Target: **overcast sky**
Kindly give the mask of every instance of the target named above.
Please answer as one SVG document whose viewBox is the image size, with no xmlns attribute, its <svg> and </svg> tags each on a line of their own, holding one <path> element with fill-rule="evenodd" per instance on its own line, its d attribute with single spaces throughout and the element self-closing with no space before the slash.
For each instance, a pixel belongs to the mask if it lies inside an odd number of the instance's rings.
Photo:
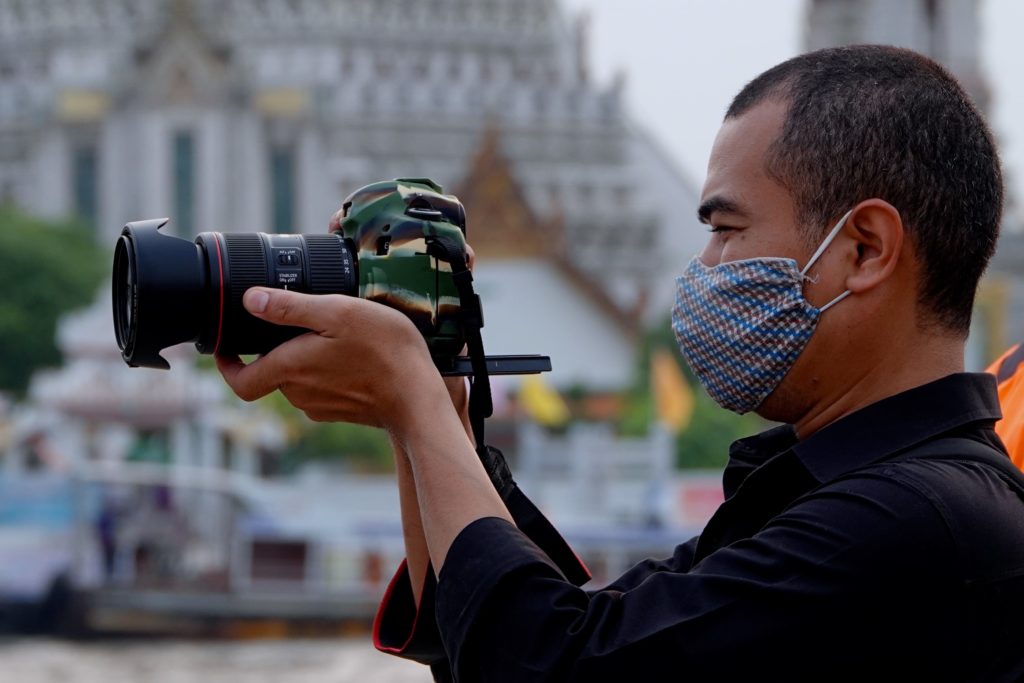
<svg viewBox="0 0 1024 683">
<path fill-rule="evenodd" d="M 763 70 L 801 51 L 804 11 L 803 0 L 561 0 L 571 12 L 588 11 L 591 18 L 591 60 L 596 81 L 606 85 L 619 70 L 627 74 L 627 101 L 635 120 L 650 129 L 693 182 L 702 184 L 707 156 L 728 101 L 747 82 Z M 1024 46 L 1019 36 L 1024 28 L 1024 2 L 1017 0 L 982 0 L 982 55 L 994 94 L 992 124 L 999 138 L 1007 173 L 1019 205 L 1024 203 Z"/>
</svg>

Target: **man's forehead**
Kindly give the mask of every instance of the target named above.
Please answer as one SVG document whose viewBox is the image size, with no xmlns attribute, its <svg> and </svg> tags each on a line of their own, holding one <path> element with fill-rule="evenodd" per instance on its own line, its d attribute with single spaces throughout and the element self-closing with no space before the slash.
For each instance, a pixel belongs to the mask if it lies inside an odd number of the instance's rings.
<svg viewBox="0 0 1024 683">
<path fill-rule="evenodd" d="M 768 175 L 765 166 L 765 160 L 769 147 L 780 135 L 787 111 L 787 104 L 774 100 L 769 100 L 756 105 L 739 116 L 727 119 L 723 123 L 716 138 L 709 158 L 708 171 L 701 198 L 701 204 L 709 209 L 726 209 L 730 203 L 734 209 L 742 209 L 761 183 L 775 183 Z"/>
<path fill-rule="evenodd" d="M 788 102 L 777 98 L 764 100 L 737 116 L 726 118 L 723 122 L 715 141 L 715 147 L 726 146 L 731 147 L 735 145 L 741 147 L 760 146 L 766 149 L 781 133 L 789 108 Z"/>
</svg>

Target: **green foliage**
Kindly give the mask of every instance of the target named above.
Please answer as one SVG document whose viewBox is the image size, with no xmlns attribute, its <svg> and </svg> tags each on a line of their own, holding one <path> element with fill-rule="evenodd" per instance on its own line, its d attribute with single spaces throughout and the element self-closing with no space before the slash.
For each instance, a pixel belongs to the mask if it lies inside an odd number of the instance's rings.
<svg viewBox="0 0 1024 683">
<path fill-rule="evenodd" d="M 61 315 L 91 302 L 102 279 L 109 269 L 109 258 L 94 244 L 91 231 L 78 222 L 50 222 L 26 216 L 8 204 L 0 207 L 0 251 L 4 256 L 4 264 L 0 271 L 0 381 L 0 390 L 23 396 L 33 372 L 43 367 L 59 365 L 62 359 L 55 340 L 56 323 Z"/>
<path fill-rule="evenodd" d="M 630 392 L 626 400 L 623 412 L 618 427 L 619 432 L 624 436 L 635 437 L 645 436 L 649 431 L 654 414 L 654 400 L 651 392 L 634 387 Z"/>
<path fill-rule="evenodd" d="M 275 413 L 283 419 L 290 437 L 291 444 L 281 457 L 281 469 L 286 473 L 308 461 L 331 461 L 342 462 L 353 470 L 361 472 L 391 472 L 394 465 L 390 442 L 385 432 L 381 429 L 345 423 L 318 423 L 310 420 L 300 411 L 292 406 L 279 391 L 260 400 L 260 406 Z"/>
<path fill-rule="evenodd" d="M 678 435 L 676 441 L 676 466 L 683 469 L 722 469 L 727 462 L 729 446 L 734 440 L 760 432 L 769 426 L 767 422 L 753 414 L 739 416 L 721 408 L 708 396 L 679 354 L 678 347 L 668 319 L 650 330 L 640 344 L 634 386 L 630 394 L 620 428 L 623 433 L 634 435 L 646 434 L 655 413 L 654 399 L 651 393 L 649 371 L 652 353 L 655 349 L 665 348 L 671 351 L 679 364 L 694 395 L 694 411 L 688 428 Z"/>
<path fill-rule="evenodd" d="M 767 428 L 768 423 L 752 413 L 740 416 L 717 406 L 694 378 L 688 376 L 695 395 L 695 403 L 693 415 L 689 427 L 676 438 L 676 464 L 678 468 L 707 469 L 723 469 L 728 460 L 729 445 L 735 440 L 752 435 Z"/>
<path fill-rule="evenodd" d="M 389 439 L 383 430 L 364 426 L 338 422 L 339 423 L 311 423 L 295 443 L 284 455 L 285 464 L 315 460 L 342 461 L 353 470 L 361 472 L 387 472 L 393 470 L 393 458 Z"/>
</svg>

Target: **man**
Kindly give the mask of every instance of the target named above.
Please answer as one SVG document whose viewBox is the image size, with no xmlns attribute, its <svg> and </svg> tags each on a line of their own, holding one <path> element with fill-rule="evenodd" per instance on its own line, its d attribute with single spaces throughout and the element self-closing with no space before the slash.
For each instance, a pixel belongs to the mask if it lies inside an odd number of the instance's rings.
<svg viewBox="0 0 1024 683">
<path fill-rule="evenodd" d="M 1003 418 L 996 424 L 995 428 L 1009 453 L 1012 460 L 1017 467 L 1024 470 L 1024 362 L 1024 345 L 1016 344 L 1009 349 L 985 371 L 996 377 L 1000 402 Z"/>
<path fill-rule="evenodd" d="M 220 369 L 237 394 L 249 400 L 278 389 L 314 419 L 365 422 L 387 428 L 395 446 L 407 556 L 379 618 L 379 648 L 432 663 L 435 675 L 463 681 L 772 680 L 1020 680 L 1024 675 L 1024 651 L 1018 633 L 1024 606 L 1024 483 L 991 429 L 1000 412 L 991 376 L 961 373 L 975 288 L 995 245 L 1003 197 L 997 154 L 985 124 L 952 77 L 925 57 L 893 48 L 864 46 L 809 53 L 768 70 L 743 89 L 729 109 L 711 153 L 699 214 L 711 232 L 707 246 L 679 280 L 673 325 L 685 356 L 715 400 L 738 413 L 750 410 L 787 425 L 735 443 L 724 477 L 726 499 L 700 536 L 677 547 L 669 559 L 643 562 L 602 590 L 580 590 L 514 525 L 468 440 L 462 421 L 413 326 L 397 312 L 364 301 L 263 290 L 248 291 L 244 303 L 257 317 L 313 329 L 246 367 L 236 359 L 220 359 Z"/>
</svg>

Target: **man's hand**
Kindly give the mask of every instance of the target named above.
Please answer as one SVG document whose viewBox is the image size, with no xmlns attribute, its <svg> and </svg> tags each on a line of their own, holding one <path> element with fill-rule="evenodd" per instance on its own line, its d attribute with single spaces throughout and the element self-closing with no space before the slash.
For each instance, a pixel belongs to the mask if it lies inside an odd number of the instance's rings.
<svg viewBox="0 0 1024 683">
<path fill-rule="evenodd" d="M 512 520 L 474 451 L 458 409 L 465 405 L 465 380 L 442 381 L 430 357 L 426 343 L 411 321 L 398 311 L 379 304 L 341 295 L 308 295 L 275 289 L 251 288 L 242 300 L 249 313 L 271 323 L 309 328 L 311 333 L 295 337 L 247 366 L 238 357 L 217 357 L 218 368 L 231 388 L 244 400 L 255 400 L 277 389 L 293 404 L 313 420 L 353 422 L 387 428 L 404 471 L 403 522 L 410 559 L 416 558 L 416 568 L 410 567 L 415 582 L 424 574 L 428 555 L 436 573 L 440 572 L 452 541 L 470 522 L 487 516 Z"/>
<path fill-rule="evenodd" d="M 272 323 L 304 327 L 313 331 L 288 341 L 247 366 L 237 357 L 217 357 L 217 364 L 226 382 L 239 397 L 252 401 L 279 389 L 292 404 L 316 421 L 344 421 L 393 429 L 399 428 L 417 403 L 445 389 L 430 357 L 425 341 L 409 319 L 398 311 L 379 304 L 341 295 L 310 295 L 274 289 L 252 288 L 246 292 L 242 302 L 252 315 Z"/>
</svg>

